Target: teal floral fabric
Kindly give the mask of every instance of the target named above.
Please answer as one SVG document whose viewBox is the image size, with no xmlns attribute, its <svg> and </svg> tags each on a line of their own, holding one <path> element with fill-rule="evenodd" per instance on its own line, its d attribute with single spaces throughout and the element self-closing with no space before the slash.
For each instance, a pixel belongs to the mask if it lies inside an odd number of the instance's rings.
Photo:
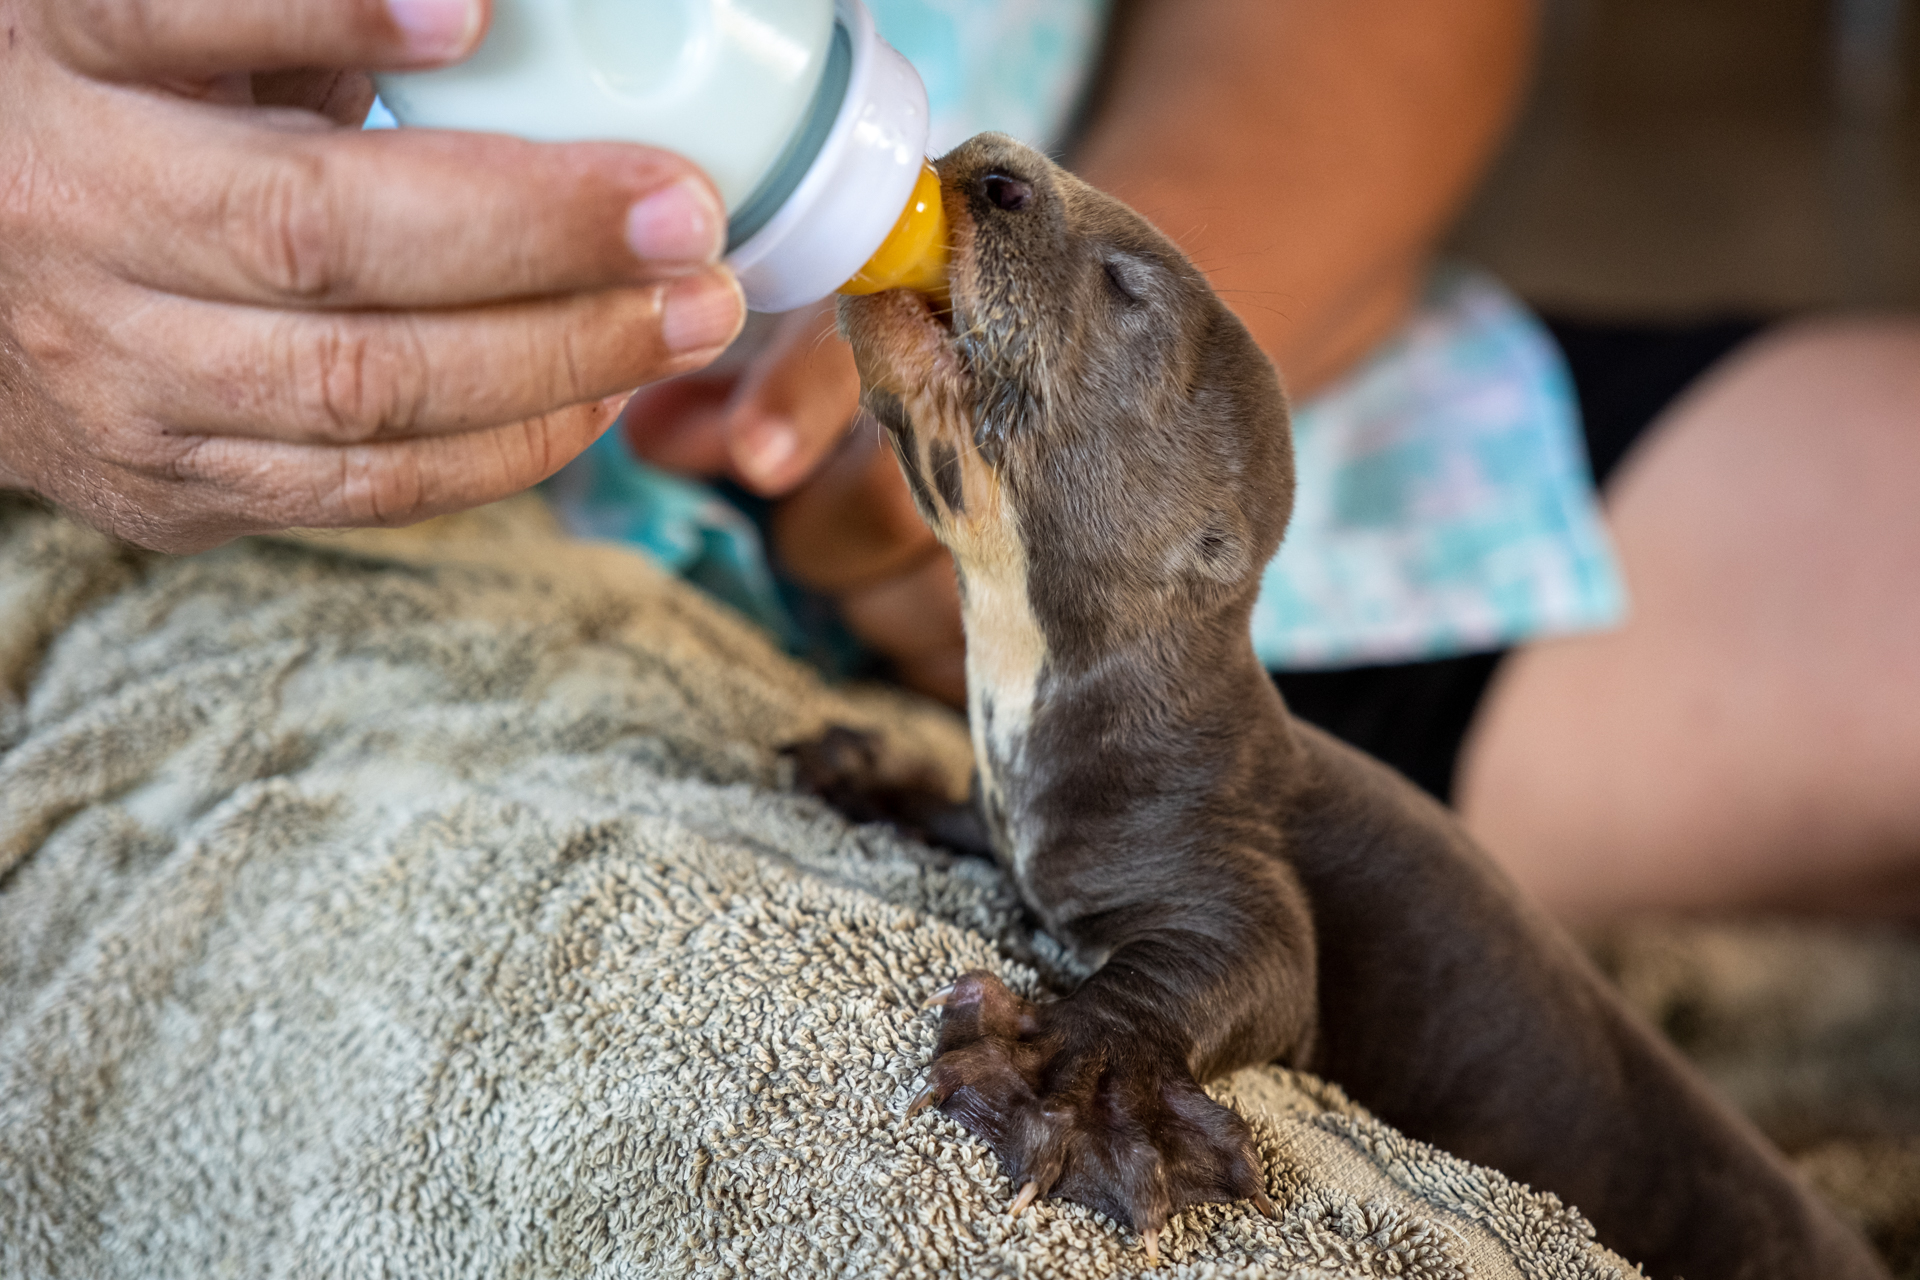
<svg viewBox="0 0 1920 1280">
<path fill-rule="evenodd" d="M 1000 131 L 1044 150 L 1061 145 L 1097 61 L 1110 9 L 1109 0 L 868 0 L 880 34 L 913 63 L 926 85 L 933 126 L 929 149 L 936 156 L 981 131 Z"/>
<path fill-rule="evenodd" d="M 1451 265 L 1437 272 L 1418 311 L 1404 330 L 1343 382 L 1295 408 L 1293 426 L 1298 479 L 1294 512 L 1282 550 L 1266 570 L 1254 617 L 1255 648 L 1271 669 L 1321 668 L 1436 658 L 1510 646 L 1523 640 L 1615 626 L 1626 612 L 1625 590 L 1599 514 L 1569 375 L 1549 334 L 1498 283 L 1483 273 Z"/>
<path fill-rule="evenodd" d="M 546 484 L 546 496 L 577 536 L 625 543 L 638 547 L 658 564 L 730 604 L 776 635 L 791 650 L 802 652 L 807 641 L 783 600 L 756 524 L 707 485 L 667 473 L 637 460 L 620 430 L 612 430 Z"/>
</svg>

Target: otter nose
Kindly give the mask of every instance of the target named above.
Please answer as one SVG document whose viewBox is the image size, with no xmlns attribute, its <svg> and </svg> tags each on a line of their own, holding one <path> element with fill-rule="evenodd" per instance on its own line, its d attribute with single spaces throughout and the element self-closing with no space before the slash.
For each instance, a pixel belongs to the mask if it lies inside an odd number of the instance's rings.
<svg viewBox="0 0 1920 1280">
<path fill-rule="evenodd" d="M 1016 212 L 1026 209 L 1032 201 L 1034 190 L 1032 184 L 1020 178 L 994 172 L 982 179 L 982 188 L 988 200 L 1001 210 Z"/>
</svg>

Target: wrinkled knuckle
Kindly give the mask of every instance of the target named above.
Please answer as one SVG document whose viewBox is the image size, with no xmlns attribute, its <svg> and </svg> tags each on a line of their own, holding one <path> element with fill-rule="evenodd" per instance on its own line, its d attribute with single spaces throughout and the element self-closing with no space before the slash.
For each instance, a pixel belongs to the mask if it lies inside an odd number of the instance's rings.
<svg viewBox="0 0 1920 1280">
<path fill-rule="evenodd" d="M 382 527 L 399 527 L 415 523 L 433 514 L 427 499 L 425 485 L 416 467 L 403 467 L 383 470 L 368 489 L 368 524 Z"/>
<path fill-rule="evenodd" d="M 157 34 L 154 0 L 61 0 L 47 9 L 48 31 L 52 44 L 70 64 L 89 71 L 109 73 L 126 68 L 131 57 L 153 47 Z"/>
<path fill-rule="evenodd" d="M 154 475 L 167 485 L 182 485 L 209 478 L 212 469 L 206 463 L 210 436 L 172 433 L 155 424 L 139 422 L 123 424 L 117 435 L 123 443 L 114 460 Z"/>
<path fill-rule="evenodd" d="M 572 405 L 593 397 L 595 393 L 590 381 L 591 360 L 583 349 L 583 335 L 570 327 L 562 336 L 553 374 L 552 398 L 559 404 Z"/>
<path fill-rule="evenodd" d="M 335 298 L 345 285 L 337 236 L 341 227 L 330 195 L 328 165 L 323 155 L 310 153 L 285 155 L 269 165 L 252 166 L 236 181 L 223 210 L 223 229 L 239 269 L 251 284 L 273 295 L 301 301 L 320 302 Z"/>
<path fill-rule="evenodd" d="M 405 434 L 416 424 L 422 409 L 416 360 L 404 356 L 375 332 L 347 320 L 325 326 L 305 341 L 293 362 L 292 383 L 300 427 L 306 434 L 323 442 L 342 445 L 365 443 L 387 436 Z"/>
<path fill-rule="evenodd" d="M 82 366 L 95 346 L 94 336 L 83 322 L 71 312 L 46 301 L 28 296 L 13 307 L 5 330 L 0 330 L 0 339 L 11 336 L 10 346 L 33 368 L 45 373 Z"/>
<path fill-rule="evenodd" d="M 354 449 L 342 457 L 332 505 L 346 525 L 361 527 L 390 527 L 411 524 L 433 513 L 428 508 L 428 489 L 417 459 L 405 454 L 395 457 L 373 457 Z"/>
</svg>

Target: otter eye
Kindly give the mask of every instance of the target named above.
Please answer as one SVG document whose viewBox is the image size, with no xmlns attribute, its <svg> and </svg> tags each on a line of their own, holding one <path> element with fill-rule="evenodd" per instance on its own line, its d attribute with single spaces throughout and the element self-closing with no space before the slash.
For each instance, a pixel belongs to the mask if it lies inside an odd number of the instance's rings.
<svg viewBox="0 0 1920 1280">
<path fill-rule="evenodd" d="M 994 205 L 1002 210 L 1016 212 L 1026 209 L 1033 196 L 1032 184 L 1017 178 L 1000 174 L 990 174 L 983 180 L 982 187 L 987 197 Z"/>
<path fill-rule="evenodd" d="M 1141 293 L 1129 277 L 1129 268 L 1117 259 L 1110 258 L 1103 261 L 1104 274 L 1110 288 L 1120 301 L 1130 306 L 1140 305 Z"/>
</svg>

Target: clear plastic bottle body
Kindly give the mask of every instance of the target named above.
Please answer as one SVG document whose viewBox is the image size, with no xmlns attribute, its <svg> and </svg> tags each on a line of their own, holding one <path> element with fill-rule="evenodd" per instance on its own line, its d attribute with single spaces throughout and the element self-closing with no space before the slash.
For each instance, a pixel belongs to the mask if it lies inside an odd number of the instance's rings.
<svg viewBox="0 0 1920 1280">
<path fill-rule="evenodd" d="M 599 139 L 644 143 L 685 154 L 709 175 L 730 212 L 744 206 L 800 128 L 827 68 L 835 21 L 833 0 L 494 0 L 492 25 L 482 48 L 460 65 L 429 72 L 382 75 L 377 87 L 396 118 L 407 124 L 507 133 L 542 141 Z"/>
<path fill-rule="evenodd" d="M 880 39 L 859 0 L 496 0 L 493 27 L 478 53 L 455 68 L 377 77 L 381 96 L 402 124 L 503 132 L 541 140 L 628 140 L 673 150 L 700 165 L 714 181 L 730 215 L 729 260 L 755 310 L 785 310 L 826 296 L 854 277 L 909 218 L 923 174 L 928 117 L 924 87 L 910 65 Z"/>
</svg>

